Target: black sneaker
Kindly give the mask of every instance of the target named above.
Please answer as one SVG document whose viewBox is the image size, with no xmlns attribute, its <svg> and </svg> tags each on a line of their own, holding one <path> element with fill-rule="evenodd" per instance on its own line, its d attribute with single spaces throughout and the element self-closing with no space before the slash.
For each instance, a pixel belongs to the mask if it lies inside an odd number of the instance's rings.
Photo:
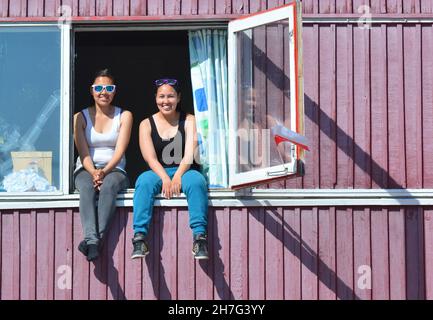
<svg viewBox="0 0 433 320">
<path fill-rule="evenodd" d="M 92 261 L 96 260 L 99 256 L 99 248 L 98 244 L 88 244 L 87 246 L 88 250 L 87 257 L 87 261 Z"/>
<path fill-rule="evenodd" d="M 87 244 L 85 240 L 81 241 L 78 247 L 78 249 L 83 255 L 87 257 L 88 252 L 88 248 Z"/>
<path fill-rule="evenodd" d="M 132 254 L 131 259 L 142 258 L 149 254 L 149 249 L 148 245 L 145 240 L 145 235 L 142 233 L 136 233 L 133 239 L 132 240 L 133 246 L 133 250 Z"/>
<path fill-rule="evenodd" d="M 194 235 L 194 239 L 192 253 L 193 254 L 195 259 L 209 259 L 208 252 L 208 248 L 207 235 L 203 234 L 199 234 L 195 236 Z"/>
</svg>

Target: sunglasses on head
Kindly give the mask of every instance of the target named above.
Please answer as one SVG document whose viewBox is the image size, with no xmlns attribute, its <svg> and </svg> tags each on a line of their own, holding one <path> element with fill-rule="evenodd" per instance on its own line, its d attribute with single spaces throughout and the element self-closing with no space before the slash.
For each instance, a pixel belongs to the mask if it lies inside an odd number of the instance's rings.
<svg viewBox="0 0 433 320">
<path fill-rule="evenodd" d="M 155 80 L 154 83 L 158 87 L 163 85 L 166 84 L 173 86 L 173 85 L 177 85 L 178 81 L 175 79 L 157 79 L 159 80 Z"/>
<path fill-rule="evenodd" d="M 114 85 L 92 85 L 93 90 L 97 93 L 99 93 L 103 91 L 105 89 L 107 93 L 111 93 L 115 91 L 116 86 Z"/>
</svg>

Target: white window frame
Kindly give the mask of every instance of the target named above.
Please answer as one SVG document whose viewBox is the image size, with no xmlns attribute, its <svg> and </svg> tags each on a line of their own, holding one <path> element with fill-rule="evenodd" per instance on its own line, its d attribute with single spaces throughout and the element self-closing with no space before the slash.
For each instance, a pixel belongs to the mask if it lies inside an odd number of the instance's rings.
<svg viewBox="0 0 433 320">
<path fill-rule="evenodd" d="M 232 141 L 229 145 L 229 185 L 231 189 L 238 189 L 283 178 L 297 173 L 298 163 L 301 153 L 299 148 L 292 145 L 291 154 L 293 161 L 281 165 L 249 171 L 250 172 L 236 173 L 238 144 L 237 133 L 238 125 L 237 112 L 238 91 L 237 56 L 238 49 L 237 46 L 236 35 L 238 32 L 248 30 L 256 27 L 283 20 L 288 19 L 289 33 L 290 75 L 290 87 L 295 89 L 290 90 L 291 114 L 296 116 L 291 118 L 291 128 L 296 128 L 296 132 L 302 134 L 302 127 L 299 121 L 299 112 L 303 112 L 301 95 L 302 89 L 302 75 L 298 58 L 299 58 L 300 44 L 298 40 L 300 36 L 300 3 L 294 2 L 287 5 L 266 11 L 261 12 L 229 22 L 228 29 L 228 66 L 229 74 L 228 78 L 229 86 L 229 141 Z"/>
<path fill-rule="evenodd" d="M 59 167 L 59 190 L 52 192 L 0 192 L 0 199 L 5 198 L 20 198 L 24 196 L 29 198 L 36 197 L 49 197 L 60 196 L 69 194 L 70 182 L 69 166 L 71 150 L 70 102 L 70 76 L 71 68 L 70 64 L 71 54 L 71 28 L 69 24 L 46 23 L 43 22 L 39 23 L 0 23 L 0 30 L 4 27 L 21 27 L 25 28 L 38 27 L 58 27 L 60 31 L 61 42 L 60 43 L 60 104 L 60 122 L 59 157 L 60 166 Z"/>
</svg>

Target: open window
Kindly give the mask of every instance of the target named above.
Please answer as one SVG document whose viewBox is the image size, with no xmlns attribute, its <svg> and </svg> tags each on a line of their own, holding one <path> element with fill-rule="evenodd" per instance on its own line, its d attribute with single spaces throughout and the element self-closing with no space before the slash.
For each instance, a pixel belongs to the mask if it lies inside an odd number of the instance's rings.
<svg viewBox="0 0 433 320">
<path fill-rule="evenodd" d="M 69 165 L 68 160 L 70 148 L 69 117 L 69 75 L 70 29 L 66 26 L 39 23 L 37 24 L 0 24 L 0 195 L 26 194 L 26 195 L 47 193 L 51 195 L 69 193 Z"/>
<path fill-rule="evenodd" d="M 301 47 L 301 13 L 300 2 L 296 1 L 290 4 L 229 22 L 228 34 L 229 104 L 229 183 L 232 190 L 281 179 L 285 179 L 298 173 L 302 158 L 303 149 L 308 149 L 307 142 L 303 135 L 303 101 Z"/>
</svg>

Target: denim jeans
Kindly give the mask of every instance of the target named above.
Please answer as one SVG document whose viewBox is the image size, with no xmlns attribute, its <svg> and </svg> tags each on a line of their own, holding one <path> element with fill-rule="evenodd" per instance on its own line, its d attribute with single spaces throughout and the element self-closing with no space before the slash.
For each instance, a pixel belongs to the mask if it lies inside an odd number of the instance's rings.
<svg viewBox="0 0 433 320">
<path fill-rule="evenodd" d="M 181 179 L 181 187 L 182 191 L 186 196 L 188 204 L 189 216 L 189 224 L 194 236 L 198 234 L 207 233 L 207 225 L 208 201 L 207 184 L 203 175 L 198 171 L 191 169 L 184 173 Z M 142 173 L 138 178 L 136 182 L 133 203 L 133 223 L 134 233 L 141 232 L 147 235 L 152 217 L 155 196 L 162 191 L 162 181 L 160 177 L 150 169 Z M 173 177 L 178 167 L 164 168 L 169 177 Z"/>
<path fill-rule="evenodd" d="M 75 176 L 75 185 L 80 193 L 80 214 L 81 222 L 84 234 L 84 239 L 87 244 L 99 244 L 100 241 L 103 240 L 114 216 L 116 207 L 116 201 L 117 193 L 122 189 L 129 187 L 129 181 L 126 175 L 119 170 L 115 169 L 106 175 L 100 188 L 98 201 L 96 203 L 96 196 L 98 193 L 93 186 L 93 179 L 89 172 L 83 169 L 77 172 Z"/>
</svg>

